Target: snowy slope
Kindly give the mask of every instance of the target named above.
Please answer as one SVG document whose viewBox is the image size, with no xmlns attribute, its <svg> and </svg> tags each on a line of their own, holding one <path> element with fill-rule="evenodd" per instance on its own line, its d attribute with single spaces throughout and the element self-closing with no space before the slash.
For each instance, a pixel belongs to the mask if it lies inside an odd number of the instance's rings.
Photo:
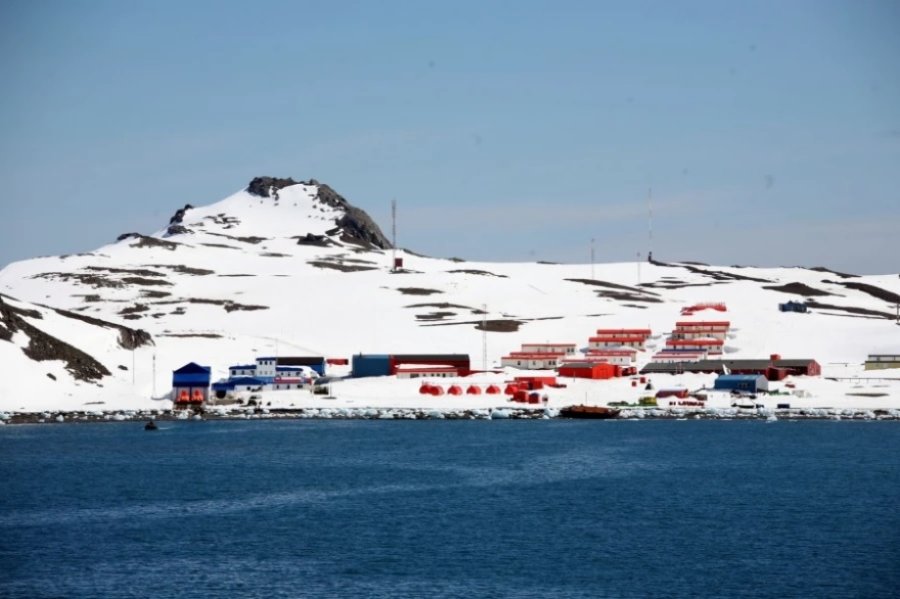
<svg viewBox="0 0 900 599">
<path fill-rule="evenodd" d="M 266 196 L 244 190 L 211 205 L 182 210 L 173 223 L 150 236 L 129 236 L 89 253 L 16 262 L 0 271 L 0 292 L 24 310 L 40 304 L 146 331 L 154 342 L 131 351 L 115 345 L 116 332 L 69 318 L 40 306 L 42 329 L 82 350 L 104 364 L 111 374 L 97 383 L 73 381 L 61 366 L 32 360 L 20 349 L 28 343 L 19 332 L 11 341 L 0 340 L 0 356 L 6 373 L 0 383 L 0 409 L 84 409 L 86 405 L 143 406 L 168 390 L 172 370 L 192 360 L 212 367 L 215 377 L 224 376 L 230 364 L 247 362 L 262 354 L 312 354 L 349 358 L 353 353 L 426 352 L 468 352 L 474 367 L 482 366 L 483 333 L 475 327 L 485 318 L 494 331 L 486 333 L 486 366 L 496 366 L 501 356 L 527 342 L 571 342 L 583 347 L 596 328 L 650 327 L 658 350 L 684 307 L 697 302 L 726 302 L 728 313 L 699 312 L 695 318 L 728 318 L 734 331 L 726 343 L 727 357 L 756 358 L 779 352 L 785 358 L 816 358 L 831 376 L 858 375 L 868 353 L 900 353 L 900 328 L 894 322 L 894 296 L 900 296 L 898 274 L 859 277 L 799 267 L 765 269 L 679 264 L 636 264 L 560 265 L 525 263 L 471 263 L 424 257 L 401 251 L 405 270 L 391 273 L 392 251 L 361 241 L 337 223 L 353 208 L 333 201 L 315 181 L 271 189 Z M 354 381 L 343 388 L 359 403 L 367 397 L 398 398 L 407 392 L 398 381 Z M 780 313 L 777 303 L 808 296 L 819 303 L 809 314 Z M 641 365 L 653 351 L 641 353 Z"/>
</svg>

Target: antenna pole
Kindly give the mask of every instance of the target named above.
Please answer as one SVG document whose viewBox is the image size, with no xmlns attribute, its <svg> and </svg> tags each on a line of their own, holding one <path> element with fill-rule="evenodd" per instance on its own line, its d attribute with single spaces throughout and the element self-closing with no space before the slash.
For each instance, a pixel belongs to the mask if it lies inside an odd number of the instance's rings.
<svg viewBox="0 0 900 599">
<path fill-rule="evenodd" d="M 652 187 L 648 191 L 648 260 L 652 259 L 653 234 L 652 229 L 652 220 L 653 216 L 652 207 Z"/>
<path fill-rule="evenodd" d="M 486 325 L 487 315 L 487 308 L 486 304 L 483 304 L 482 307 L 483 316 L 482 321 L 482 370 L 485 371 L 487 370 L 487 329 Z"/>
</svg>

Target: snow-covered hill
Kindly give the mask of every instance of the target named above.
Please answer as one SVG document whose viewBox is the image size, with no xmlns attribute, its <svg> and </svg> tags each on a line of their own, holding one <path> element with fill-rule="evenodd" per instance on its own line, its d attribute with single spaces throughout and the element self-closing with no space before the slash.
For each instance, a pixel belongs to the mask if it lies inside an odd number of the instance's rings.
<svg viewBox="0 0 900 599">
<path fill-rule="evenodd" d="M 150 397 L 168 392 L 172 370 L 192 360 L 213 367 L 214 378 L 227 375 L 227 367 L 266 354 L 311 354 L 348 358 L 353 354 L 402 352 L 469 353 L 474 367 L 499 365 L 499 358 L 526 342 L 571 342 L 583 347 L 596 328 L 649 327 L 653 332 L 652 346 L 660 349 L 684 306 L 700 302 L 725 302 L 733 331 L 726 343 L 727 357 L 766 357 L 770 354 L 819 360 L 828 375 L 857 375 L 868 353 L 900 353 L 900 328 L 895 324 L 896 302 L 900 300 L 900 279 L 896 273 L 879 276 L 857 276 L 816 268 L 744 268 L 668 262 L 573 265 L 522 263 L 476 263 L 425 257 L 397 249 L 405 268 L 392 272 L 393 249 L 376 224 L 326 185 L 258 177 L 246 189 L 212 205 L 179 209 L 169 224 L 152 235 L 126 234 L 113 243 L 88 253 L 15 262 L 0 271 L 0 364 L 0 410 L 85 409 L 91 406 L 164 406 Z M 812 299 L 810 314 L 779 313 L 779 301 Z M 88 356 L 63 360 L 74 352 L 37 351 L 50 337 Z M 72 362 L 94 365 L 97 376 L 87 377 Z M 346 383 L 361 398 L 367 397 L 364 382 Z M 481 327 L 487 321 L 486 352 Z M 642 353 L 639 364 L 649 360 L 650 351 Z"/>
</svg>

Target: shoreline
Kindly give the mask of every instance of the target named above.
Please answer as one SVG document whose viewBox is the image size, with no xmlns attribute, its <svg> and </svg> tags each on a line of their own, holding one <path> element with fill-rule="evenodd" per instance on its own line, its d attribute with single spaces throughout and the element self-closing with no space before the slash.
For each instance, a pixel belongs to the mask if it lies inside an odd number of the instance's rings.
<svg viewBox="0 0 900 599">
<path fill-rule="evenodd" d="M 186 410 L 147 410 L 83 411 L 66 412 L 60 411 L 0 413 L 0 425 L 126 422 L 141 423 L 151 421 L 274 420 L 534 420 L 581 420 L 560 417 L 558 408 L 544 408 L 502 407 L 477 409 L 399 408 L 287 408 L 267 409 L 253 408 Z M 774 421 L 779 420 L 805 420 L 900 421 L 900 409 L 800 408 L 771 410 L 750 408 L 710 408 L 688 409 L 652 408 L 623 408 L 617 416 L 608 420 L 748 420 Z"/>
</svg>

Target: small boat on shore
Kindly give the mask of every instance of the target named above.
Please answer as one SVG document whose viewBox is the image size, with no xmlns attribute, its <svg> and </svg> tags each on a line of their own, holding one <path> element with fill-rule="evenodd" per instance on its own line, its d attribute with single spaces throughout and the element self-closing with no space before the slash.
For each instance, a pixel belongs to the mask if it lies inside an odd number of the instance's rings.
<svg viewBox="0 0 900 599">
<path fill-rule="evenodd" d="M 621 413 L 619 409 L 601 406 L 573 405 L 560 409 L 559 416 L 565 418 L 598 419 L 610 419 L 615 418 Z"/>
</svg>

